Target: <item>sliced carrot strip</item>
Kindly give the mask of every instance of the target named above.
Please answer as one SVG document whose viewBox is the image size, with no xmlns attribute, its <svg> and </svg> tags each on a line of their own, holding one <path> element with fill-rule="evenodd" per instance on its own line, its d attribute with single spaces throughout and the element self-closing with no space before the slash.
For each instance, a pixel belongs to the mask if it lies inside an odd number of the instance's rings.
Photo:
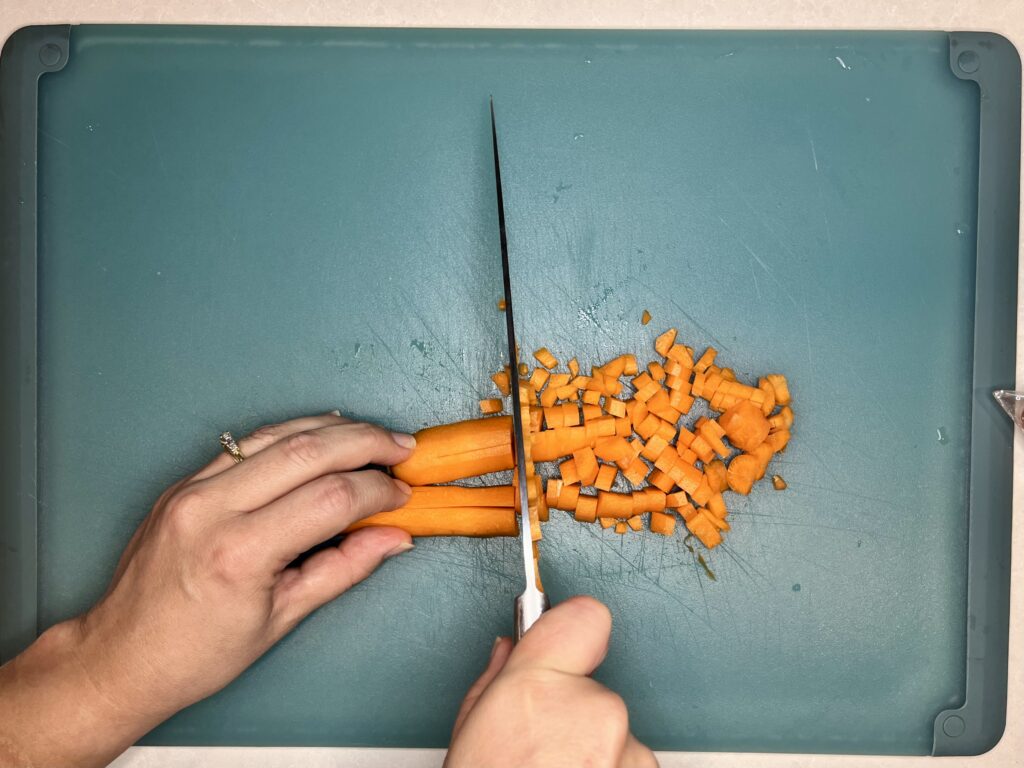
<svg viewBox="0 0 1024 768">
<path fill-rule="evenodd" d="M 483 537 L 519 535 L 515 510 L 511 507 L 466 507 L 431 509 L 399 509 L 374 514 L 353 523 L 346 529 L 346 533 L 368 527 L 384 526 L 401 528 L 414 537 L 447 536 Z"/>
<path fill-rule="evenodd" d="M 415 509 L 438 509 L 464 507 L 513 507 L 515 503 L 514 485 L 506 485 L 483 487 L 448 486 L 413 486 L 410 498 L 400 509 L 410 510 Z"/>
<path fill-rule="evenodd" d="M 426 485 L 445 482 L 492 472 L 510 469 L 516 464 L 511 439 L 511 416 L 498 416 L 459 422 L 427 428 L 416 433 L 417 445 L 410 459 L 393 467 L 394 475 L 411 485 Z"/>
</svg>

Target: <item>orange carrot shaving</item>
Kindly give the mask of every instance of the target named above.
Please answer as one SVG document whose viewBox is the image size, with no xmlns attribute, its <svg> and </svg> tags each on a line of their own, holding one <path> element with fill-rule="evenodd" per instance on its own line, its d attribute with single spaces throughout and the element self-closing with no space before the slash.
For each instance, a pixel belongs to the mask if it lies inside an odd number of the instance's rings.
<svg viewBox="0 0 1024 768">
<path fill-rule="evenodd" d="M 644 309 L 642 314 L 641 321 L 642 325 L 647 325 L 651 321 L 652 317 L 650 312 L 646 309 Z"/>
</svg>

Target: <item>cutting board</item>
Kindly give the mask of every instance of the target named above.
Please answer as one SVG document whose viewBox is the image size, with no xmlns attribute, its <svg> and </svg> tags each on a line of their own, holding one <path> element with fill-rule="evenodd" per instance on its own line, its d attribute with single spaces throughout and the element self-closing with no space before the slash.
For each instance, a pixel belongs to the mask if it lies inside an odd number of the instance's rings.
<svg viewBox="0 0 1024 768">
<path fill-rule="evenodd" d="M 698 351 L 711 344 L 742 378 L 784 371 L 793 388 L 797 421 L 792 446 L 772 465 L 790 487 L 781 493 L 764 484 L 732 505 L 727 543 L 705 555 L 712 581 L 679 536 L 619 535 L 554 512 L 542 545 L 544 580 L 554 603 L 581 592 L 606 602 L 616 617 L 609 656 L 597 677 L 626 698 L 636 736 L 658 749 L 879 753 L 980 753 L 1001 735 L 1005 704 L 1011 430 L 987 393 L 1013 384 L 1020 61 L 1001 37 L 964 33 L 774 33 L 379 30 L 84 26 L 24 30 L 3 54 L 5 270 L 4 654 L 12 654 L 45 626 L 82 611 L 102 594 L 122 547 L 163 488 L 218 452 L 217 434 L 332 408 L 403 431 L 474 416 L 504 358 L 499 257 L 487 103 L 493 94 L 498 117 L 519 343 L 592 365 L 626 351 L 650 360 L 654 335 L 672 325 Z M 427 540 L 310 618 L 227 689 L 160 725 L 143 743 L 444 746 L 461 696 L 483 666 L 495 636 L 509 633 L 518 578 L 515 540 Z"/>
</svg>

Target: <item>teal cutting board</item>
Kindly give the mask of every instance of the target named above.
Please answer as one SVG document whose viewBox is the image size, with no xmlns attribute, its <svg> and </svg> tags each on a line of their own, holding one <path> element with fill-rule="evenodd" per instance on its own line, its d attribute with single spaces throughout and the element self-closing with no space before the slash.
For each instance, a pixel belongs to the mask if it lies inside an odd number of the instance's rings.
<svg viewBox="0 0 1024 768">
<path fill-rule="evenodd" d="M 654 335 L 670 325 L 700 351 L 709 344 L 745 380 L 776 370 L 790 377 L 797 417 L 791 448 L 771 466 L 790 486 L 782 493 L 763 483 L 747 498 L 733 497 L 727 543 L 705 556 L 717 579 L 709 579 L 679 536 L 621 535 L 553 513 L 543 541 L 543 576 L 554 604 L 576 592 L 597 595 L 615 614 L 611 649 L 597 678 L 625 696 L 636 736 L 659 749 L 928 753 L 937 714 L 965 703 L 967 679 L 968 510 L 976 391 L 1012 382 L 1012 341 L 996 354 L 1008 378 L 992 382 L 975 376 L 980 88 L 951 69 L 946 33 L 695 33 L 324 30 L 320 29 L 72 27 L 65 65 L 41 77 L 38 90 L 38 627 L 74 615 L 100 596 L 133 529 L 165 486 L 217 453 L 217 434 L 332 408 L 403 431 L 474 416 L 505 356 L 500 270 L 487 100 L 493 93 L 498 118 L 519 342 L 593 365 L 625 351 L 650 360 Z M 149 744 L 444 746 L 461 696 L 485 662 L 495 636 L 510 633 L 518 564 L 515 540 L 426 540 L 308 620 L 223 692 L 177 715 L 144 739 Z M 1009 428 L 985 410 L 985 425 L 1009 451 Z"/>
</svg>

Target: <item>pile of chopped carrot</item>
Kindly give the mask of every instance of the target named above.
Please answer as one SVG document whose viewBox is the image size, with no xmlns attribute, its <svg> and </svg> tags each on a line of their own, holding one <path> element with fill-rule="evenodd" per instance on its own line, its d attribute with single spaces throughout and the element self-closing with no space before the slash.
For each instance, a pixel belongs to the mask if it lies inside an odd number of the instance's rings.
<svg viewBox="0 0 1024 768">
<path fill-rule="evenodd" d="M 621 534 L 646 528 L 659 535 L 673 535 L 680 517 L 688 531 L 710 549 L 718 546 L 729 529 L 726 493 L 748 494 L 764 476 L 773 457 L 787 448 L 793 423 L 790 391 L 785 375 L 770 373 L 751 385 L 740 382 L 732 369 L 717 365 L 717 350 L 708 347 L 698 358 L 693 348 L 678 341 L 676 329 L 670 329 L 655 339 L 656 356 L 642 370 L 634 354 L 623 354 L 583 373 L 576 357 L 569 360 L 563 373 L 554 354 L 543 346 L 533 354 L 539 365 L 532 370 L 519 362 L 531 531 L 536 543 L 550 507 L 570 512 L 580 522 L 599 524 Z M 394 475 L 417 487 L 515 468 L 511 416 L 493 416 L 421 430 L 413 457 L 393 468 Z M 416 535 L 505 535 L 518 507 L 515 482 L 490 498 L 512 503 L 484 504 L 478 498 L 438 496 L 433 508 L 414 502 L 390 514 L 390 523 L 375 515 L 362 524 L 398 524 Z M 555 473 L 543 489 L 533 463 L 556 462 Z M 511 395 L 507 368 L 491 377 L 502 396 Z M 500 397 L 479 401 L 483 414 L 498 414 L 504 407 Z M 770 480 L 776 490 L 786 489 L 784 478 L 774 474 Z M 452 525 L 447 525 L 440 509 L 451 509 Z"/>
</svg>

